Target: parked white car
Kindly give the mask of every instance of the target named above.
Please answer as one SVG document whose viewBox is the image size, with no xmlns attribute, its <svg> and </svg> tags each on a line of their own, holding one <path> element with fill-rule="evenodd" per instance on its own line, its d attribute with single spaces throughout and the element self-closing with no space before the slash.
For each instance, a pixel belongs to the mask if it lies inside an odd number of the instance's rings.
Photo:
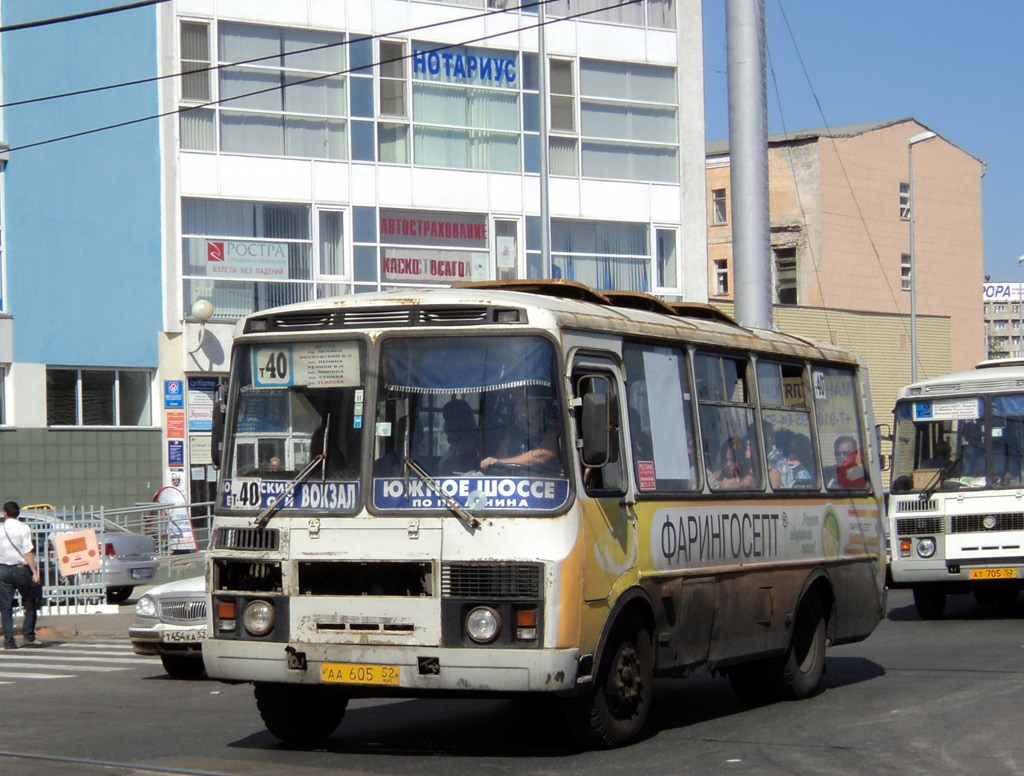
<svg viewBox="0 0 1024 776">
<path fill-rule="evenodd" d="M 204 670 L 201 646 L 207 634 L 205 581 L 203 575 L 174 581 L 153 587 L 140 597 L 136 605 L 135 620 L 128 630 L 134 653 L 142 655 L 159 655 L 165 669 L 171 677 L 184 679 L 198 677 Z"/>
</svg>

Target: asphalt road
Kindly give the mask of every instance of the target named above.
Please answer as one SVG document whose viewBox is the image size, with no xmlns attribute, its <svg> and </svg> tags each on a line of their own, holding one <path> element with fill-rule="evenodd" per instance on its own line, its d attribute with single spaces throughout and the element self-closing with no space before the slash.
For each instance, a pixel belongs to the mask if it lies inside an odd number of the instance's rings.
<svg viewBox="0 0 1024 776">
<path fill-rule="evenodd" d="M 474 774 L 618 776 L 623 773 L 722 774 L 1017 774 L 1024 770 L 1021 699 L 1024 685 L 1024 596 L 1010 615 L 979 607 L 968 597 L 951 598 L 945 620 L 919 621 L 907 592 L 891 592 L 889 614 L 868 641 L 829 650 L 823 693 L 806 701 L 751 707 L 736 700 L 726 680 L 706 675 L 658 683 L 648 734 L 633 746 L 610 752 L 581 751 L 562 738 L 559 727 L 537 706 L 526 702 L 418 700 L 352 703 L 338 732 L 316 751 L 293 750 L 278 743 L 262 726 L 249 686 L 168 679 L 157 661 L 131 655 L 125 639 L 76 638 L 41 649 L 0 655 L 0 704 L 5 712 L 5 734 L 0 745 L 0 768 L 25 775 L 63 773 L 98 774 L 209 773 L 245 776 L 327 774 L 459 776 L 471 768 Z M 62 678 L 31 678 L 58 670 Z"/>
</svg>

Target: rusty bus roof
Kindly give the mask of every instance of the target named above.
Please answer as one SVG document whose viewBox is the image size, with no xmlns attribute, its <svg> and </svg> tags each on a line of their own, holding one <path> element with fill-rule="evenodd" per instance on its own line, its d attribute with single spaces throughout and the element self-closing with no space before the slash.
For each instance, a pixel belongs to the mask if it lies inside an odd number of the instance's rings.
<svg viewBox="0 0 1024 776">
<path fill-rule="evenodd" d="M 746 328 L 710 305 L 698 303 L 667 303 L 646 292 L 618 291 L 598 291 L 574 280 L 525 280 L 468 282 L 447 287 L 404 288 L 365 294 L 353 294 L 298 303 L 253 313 L 239 323 L 238 334 L 261 332 L 288 335 L 346 330 L 391 328 L 404 325 L 428 326 L 433 325 L 467 326 L 500 323 L 496 310 L 528 309 L 531 322 L 564 329 L 656 337 L 745 350 L 767 350 L 796 357 L 856 363 L 860 359 L 844 349 L 772 330 Z M 398 308 L 416 312 L 415 318 L 395 315 Z"/>
</svg>

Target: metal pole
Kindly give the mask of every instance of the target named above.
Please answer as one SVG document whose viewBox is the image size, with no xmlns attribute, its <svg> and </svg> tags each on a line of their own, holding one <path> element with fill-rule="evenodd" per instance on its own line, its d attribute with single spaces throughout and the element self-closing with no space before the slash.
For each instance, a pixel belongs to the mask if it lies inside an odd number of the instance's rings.
<svg viewBox="0 0 1024 776">
<path fill-rule="evenodd" d="M 732 237 L 736 319 L 742 326 L 772 329 L 772 290 L 770 265 L 771 249 L 769 223 L 765 24 L 763 0 L 727 0 L 727 36 L 731 195 L 733 224 Z"/>
<path fill-rule="evenodd" d="M 914 193 L 913 170 L 913 142 L 908 142 L 909 189 L 908 194 L 910 241 L 909 245 L 911 280 L 910 286 L 911 348 L 911 359 L 910 382 L 917 383 L 917 327 L 916 304 L 916 263 L 914 233 Z"/>
<path fill-rule="evenodd" d="M 551 261 L 549 189 L 549 133 L 548 120 L 549 98 L 549 77 L 545 30 L 545 4 L 541 2 L 538 6 L 538 50 L 540 101 L 539 117 L 540 125 L 540 210 L 541 232 L 542 268 L 543 277 L 553 278 L 553 269 Z"/>
</svg>

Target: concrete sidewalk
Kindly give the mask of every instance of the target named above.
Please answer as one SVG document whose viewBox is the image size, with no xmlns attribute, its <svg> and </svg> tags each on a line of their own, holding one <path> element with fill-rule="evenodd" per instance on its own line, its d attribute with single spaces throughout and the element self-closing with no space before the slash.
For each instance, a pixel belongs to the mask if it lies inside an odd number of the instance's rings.
<svg viewBox="0 0 1024 776">
<path fill-rule="evenodd" d="M 121 605 L 116 613 L 98 613 L 48 616 L 40 613 L 36 627 L 37 638 L 45 642 L 65 641 L 80 639 L 108 640 L 117 639 L 127 639 L 130 625 L 134 618 L 135 598 Z M 15 634 L 20 642 L 21 618 L 15 618 Z"/>
</svg>

